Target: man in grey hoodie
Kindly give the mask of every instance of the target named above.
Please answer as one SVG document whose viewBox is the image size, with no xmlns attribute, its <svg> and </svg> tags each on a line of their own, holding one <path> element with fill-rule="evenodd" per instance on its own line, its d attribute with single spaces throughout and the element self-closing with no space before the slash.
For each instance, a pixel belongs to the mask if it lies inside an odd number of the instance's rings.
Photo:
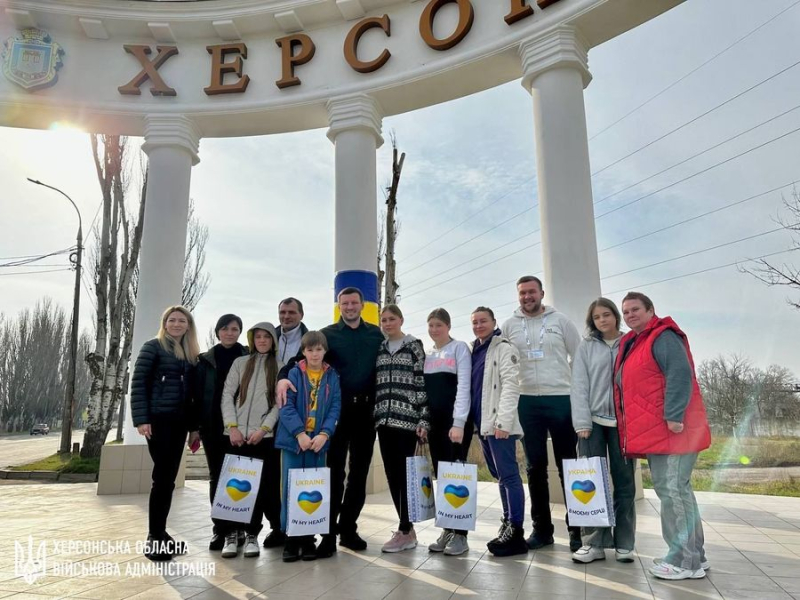
<svg viewBox="0 0 800 600">
<path fill-rule="evenodd" d="M 580 335 L 575 325 L 563 314 L 543 304 L 544 292 L 541 280 L 533 276 L 523 276 L 516 282 L 520 306 L 502 326 L 502 332 L 517 348 L 521 357 L 519 373 L 520 399 L 518 409 L 524 435 L 522 439 L 527 461 L 527 473 L 533 523 L 532 533 L 527 541 L 530 549 L 537 549 L 554 543 L 548 484 L 547 438 L 549 431 L 563 491 L 562 461 L 567 458 L 575 458 L 577 438 L 572 424 L 570 402 L 571 373 L 570 358 L 574 356 L 580 342 Z M 574 553 L 581 545 L 580 527 L 568 527 L 570 539 L 570 548 Z"/>
</svg>

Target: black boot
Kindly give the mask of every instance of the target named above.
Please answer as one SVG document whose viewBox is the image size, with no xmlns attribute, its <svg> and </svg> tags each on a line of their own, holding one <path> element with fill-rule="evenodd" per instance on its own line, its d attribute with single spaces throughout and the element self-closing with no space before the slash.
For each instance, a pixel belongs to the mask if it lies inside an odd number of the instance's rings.
<svg viewBox="0 0 800 600">
<path fill-rule="evenodd" d="M 300 547 L 303 561 L 312 561 L 317 559 L 317 554 L 315 540 L 315 536 L 302 536 Z"/>
<path fill-rule="evenodd" d="M 283 562 L 296 562 L 300 557 L 300 541 L 298 537 L 287 537 L 282 556 Z"/>
<path fill-rule="evenodd" d="M 494 556 L 501 557 L 505 557 L 517 555 L 527 554 L 529 549 L 524 536 L 524 529 L 520 526 L 516 526 L 512 524 L 506 530 L 503 536 L 499 538 L 497 542 L 488 546 L 489 550 Z"/>
<path fill-rule="evenodd" d="M 355 551 L 362 551 L 367 549 L 367 542 L 359 536 L 357 532 L 353 531 L 348 533 L 340 533 L 339 538 L 339 544 L 344 547 L 348 548 Z"/>
<path fill-rule="evenodd" d="M 554 539 L 552 533 L 548 535 L 541 534 L 534 531 L 527 540 L 527 544 L 528 548 L 534 550 L 539 549 L 546 546 L 554 544 Z"/>
<path fill-rule="evenodd" d="M 214 533 L 210 541 L 209 546 L 209 550 L 214 551 L 220 551 L 223 549 L 225 542 L 225 536 L 221 535 L 217 533 Z"/>
<path fill-rule="evenodd" d="M 575 552 L 581 548 L 582 544 L 581 529 L 578 527 L 568 527 L 569 537 L 569 546 L 571 552 Z"/>
<path fill-rule="evenodd" d="M 316 549 L 316 557 L 320 559 L 329 558 L 337 551 L 336 544 L 336 534 L 325 534 Z"/>
<path fill-rule="evenodd" d="M 503 535 L 506 530 L 510 525 L 510 523 L 507 518 L 503 517 L 501 521 L 501 525 L 499 529 L 496 537 L 491 540 L 487 543 L 487 547 L 490 545 L 496 544 L 500 539 Z"/>
<path fill-rule="evenodd" d="M 168 551 L 169 545 L 166 538 L 166 533 L 159 535 L 155 535 L 149 534 L 144 547 L 144 556 L 150 560 L 156 562 L 172 560 L 172 554 Z"/>
<path fill-rule="evenodd" d="M 263 544 L 263 548 L 274 548 L 282 546 L 285 544 L 287 538 L 285 534 L 278 529 L 273 529 L 268 536 L 264 539 Z"/>
</svg>

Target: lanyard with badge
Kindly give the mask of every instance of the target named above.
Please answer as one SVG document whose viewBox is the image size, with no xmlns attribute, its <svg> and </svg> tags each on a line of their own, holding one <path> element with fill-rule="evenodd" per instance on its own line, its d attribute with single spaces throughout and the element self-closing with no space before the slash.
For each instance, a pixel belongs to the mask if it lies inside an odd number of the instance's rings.
<svg viewBox="0 0 800 600">
<path fill-rule="evenodd" d="M 539 348 L 532 348 L 526 317 L 522 317 L 523 325 L 526 341 L 527 348 L 526 356 L 528 360 L 542 360 L 546 357 L 544 355 L 543 344 L 544 336 L 546 329 L 546 324 L 547 316 L 543 316 L 539 337 Z"/>
</svg>

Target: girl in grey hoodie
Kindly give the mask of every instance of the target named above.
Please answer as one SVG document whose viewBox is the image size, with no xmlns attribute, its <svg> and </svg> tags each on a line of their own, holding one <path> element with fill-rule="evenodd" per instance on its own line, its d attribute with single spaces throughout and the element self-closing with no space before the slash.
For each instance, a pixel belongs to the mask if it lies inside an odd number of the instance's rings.
<svg viewBox="0 0 800 600">
<path fill-rule="evenodd" d="M 260 553 L 257 537 L 262 527 L 261 523 L 265 509 L 273 509 L 274 499 L 279 497 L 280 473 L 270 468 L 269 455 L 273 448 L 274 436 L 279 410 L 275 402 L 275 390 L 278 373 L 282 365 L 277 359 L 277 338 L 274 326 L 268 322 L 259 322 L 248 330 L 247 337 L 250 355 L 235 359 L 224 384 L 221 407 L 225 430 L 230 442 L 229 454 L 261 459 L 263 463 L 259 488 L 251 522 L 244 528 L 247 534 L 244 551 L 245 557 L 257 557 Z M 225 542 L 222 552 L 222 558 L 232 558 L 238 554 L 236 523 L 221 521 L 227 524 L 224 528 Z M 276 510 L 280 511 L 279 499 Z"/>
<path fill-rule="evenodd" d="M 586 317 L 587 335 L 580 343 L 572 364 L 572 384 L 570 397 L 573 425 L 578 436 L 578 456 L 607 457 L 614 487 L 614 509 L 617 521 L 612 534 L 611 528 L 583 528 L 583 546 L 573 554 L 573 561 L 584 563 L 605 559 L 605 548 L 615 548 L 616 559 L 621 562 L 634 562 L 633 552 L 635 533 L 635 508 L 634 460 L 622 457 L 618 434 L 613 391 L 613 370 L 619 348 L 621 315 L 613 302 L 601 297 L 591 303 Z"/>
</svg>

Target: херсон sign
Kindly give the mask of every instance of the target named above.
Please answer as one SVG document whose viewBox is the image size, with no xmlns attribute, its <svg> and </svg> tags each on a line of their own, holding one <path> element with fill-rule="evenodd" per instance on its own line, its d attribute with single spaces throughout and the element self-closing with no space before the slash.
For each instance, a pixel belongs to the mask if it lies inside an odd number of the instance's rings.
<svg viewBox="0 0 800 600">
<path fill-rule="evenodd" d="M 420 18 L 419 27 L 420 36 L 426 44 L 434 50 L 445 51 L 455 46 L 465 38 L 471 29 L 474 19 L 474 10 L 470 0 L 430 0 L 424 9 Z M 211 76 L 210 85 L 204 88 L 205 94 L 245 93 L 251 77 L 243 72 L 244 61 L 247 57 L 247 45 L 241 42 L 206 46 L 211 58 Z M 148 45 L 123 45 L 124 50 L 133 55 L 141 65 L 141 71 L 126 84 L 118 88 L 119 92 L 126 95 L 141 95 L 140 86 L 149 80 L 151 94 L 155 96 L 177 96 L 177 92 L 164 81 L 158 70 L 168 59 L 179 53 L 177 46 L 160 45 L 156 47 L 156 55 L 151 60 L 152 48 Z M 360 38 L 371 29 L 381 29 L 388 38 L 391 34 L 391 20 L 387 14 L 380 17 L 365 18 L 354 25 L 346 36 L 343 49 L 344 57 L 349 66 L 359 73 L 372 73 L 383 67 L 391 57 L 390 50 L 384 49 L 374 60 L 359 59 L 358 50 Z M 302 84 L 295 74 L 295 68 L 312 60 L 317 49 L 311 37 L 302 32 L 275 39 L 281 53 L 281 78 L 274 83 L 281 89 Z M 437 38 L 434 33 L 434 24 L 437 13 L 443 6 L 454 3 L 458 6 L 459 13 L 458 22 L 452 34 L 445 38 Z M 510 0 L 510 12 L 503 18 L 509 26 L 533 16 L 534 12 L 527 0 Z M 537 5 L 543 9 L 559 0 L 536 0 Z M 233 74 L 237 78 L 235 82 L 223 83 L 225 74 Z"/>
</svg>

